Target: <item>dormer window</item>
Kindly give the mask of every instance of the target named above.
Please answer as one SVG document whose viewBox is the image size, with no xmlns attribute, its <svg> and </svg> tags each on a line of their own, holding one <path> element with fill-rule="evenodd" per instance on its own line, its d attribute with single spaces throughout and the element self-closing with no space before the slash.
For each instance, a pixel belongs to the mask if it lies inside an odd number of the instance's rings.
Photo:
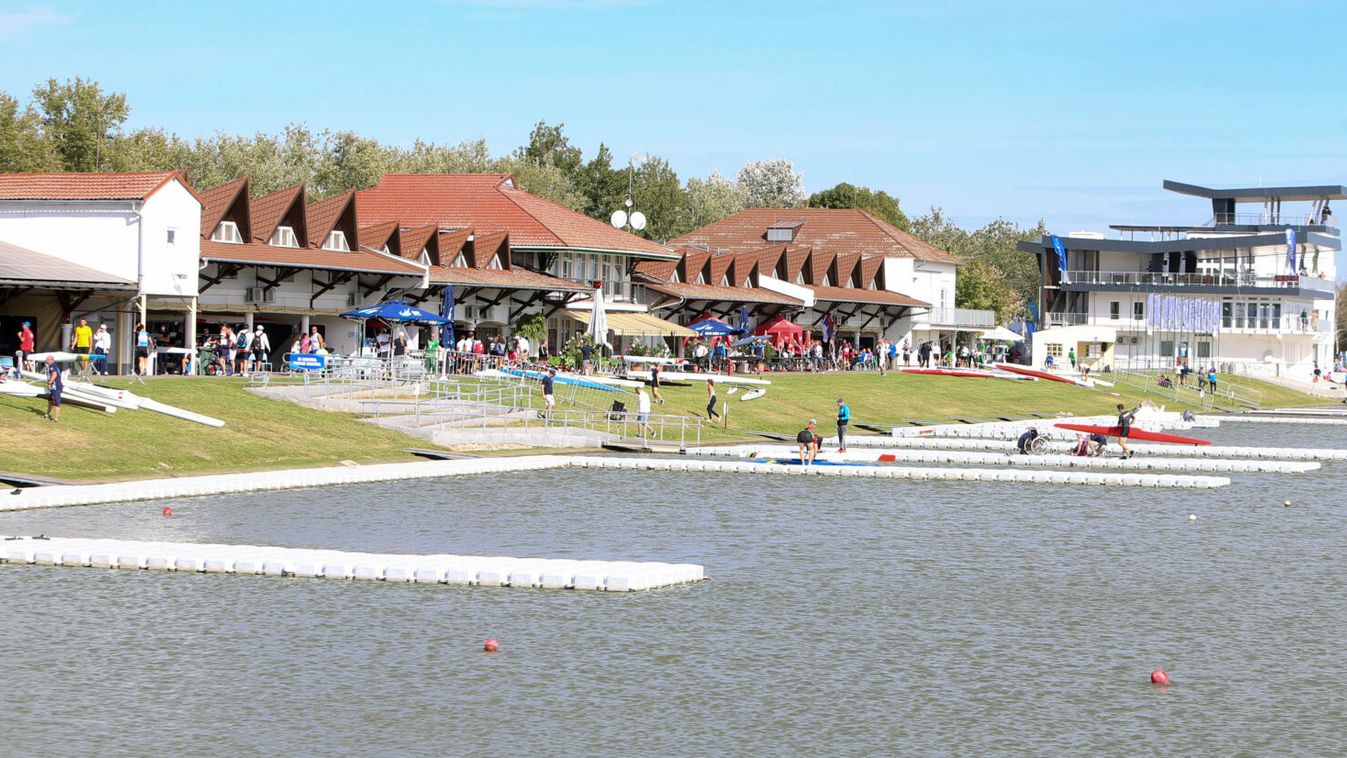
<svg viewBox="0 0 1347 758">
<path fill-rule="evenodd" d="M 680 278 L 676 268 L 674 272 L 673 272 L 669 281 L 671 283 L 680 283 Z"/>
<path fill-rule="evenodd" d="M 427 248 L 423 248 L 418 258 L 418 262 L 422 265 L 427 266 L 431 266 L 431 259 Z M 384 253 L 388 252 L 386 245 Z"/>
<path fill-rule="evenodd" d="M 486 268 L 493 270 L 502 270 L 503 268 L 498 254 L 492 256 L 492 259 Z"/>
<path fill-rule="evenodd" d="M 278 226 L 272 235 L 268 242 L 269 245 L 278 247 L 299 248 L 297 237 L 292 227 L 286 226 Z"/>
<path fill-rule="evenodd" d="M 350 249 L 344 232 L 339 230 L 333 230 L 328 235 L 323 244 L 322 248 L 326 250 L 348 252 Z M 290 247 L 295 245 L 286 245 Z"/>
<path fill-rule="evenodd" d="M 702 285 L 706 284 L 703 272 L 699 270 L 696 279 L 695 284 Z"/>
<path fill-rule="evenodd" d="M 469 267 L 464 254 L 461 250 L 454 259 L 452 267 L 461 268 L 467 268 Z"/>
<path fill-rule="evenodd" d="M 822 280 L 819 286 L 831 286 L 830 278 L 826 271 L 823 276 Z"/>
<path fill-rule="evenodd" d="M 721 287 L 727 287 L 731 286 L 731 284 L 728 275 L 723 275 L 720 284 Z"/>
<path fill-rule="evenodd" d="M 768 227 L 766 234 L 766 240 L 769 242 L 794 242 L 798 231 L 804 222 L 798 220 L 789 220 L 785 221 L 779 221 Z"/>
<path fill-rule="evenodd" d="M 211 241 L 235 244 L 242 244 L 242 240 L 236 223 L 232 221 L 221 221 L 217 226 L 210 237 Z"/>
</svg>

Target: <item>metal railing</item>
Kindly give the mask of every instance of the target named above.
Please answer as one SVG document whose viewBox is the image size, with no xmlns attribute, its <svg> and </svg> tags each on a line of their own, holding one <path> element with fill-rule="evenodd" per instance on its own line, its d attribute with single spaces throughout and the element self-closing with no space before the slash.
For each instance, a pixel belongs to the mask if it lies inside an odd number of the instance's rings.
<svg viewBox="0 0 1347 758">
<path fill-rule="evenodd" d="M 1316 276 L 1302 275 L 1257 275 L 1247 272 L 1177 273 L 1159 272 L 1067 270 L 1062 281 L 1067 284 L 1102 285 L 1138 287 L 1151 286 L 1194 286 L 1299 289 L 1332 294 L 1336 283 Z"/>
<path fill-rule="evenodd" d="M 1260 407 L 1263 393 L 1255 389 L 1224 380 L 1218 380 L 1214 393 L 1199 376 L 1198 370 L 1190 373 L 1187 384 L 1179 384 L 1179 372 L 1172 367 L 1172 359 L 1167 367 L 1135 365 L 1151 361 L 1129 362 L 1129 368 L 1115 368 L 1109 379 L 1141 391 L 1143 394 L 1154 395 L 1188 403 L 1206 409 L 1217 407 L 1228 409 L 1256 409 Z M 1161 373 L 1167 377 L 1170 386 L 1162 386 L 1159 381 Z"/>
<path fill-rule="evenodd" d="M 1044 321 L 1047 327 L 1080 325 L 1090 323 L 1090 314 L 1082 313 L 1047 312 Z"/>
<path fill-rule="evenodd" d="M 928 313 L 914 315 L 914 322 L 942 326 L 995 328 L 996 324 L 995 311 L 959 308 L 933 308 Z"/>
<path fill-rule="evenodd" d="M 1217 213 L 1203 225 L 1209 227 L 1217 225 L 1278 226 L 1299 226 L 1322 225 L 1324 221 L 1308 214 L 1298 215 L 1280 214 L 1275 218 L 1266 213 Z"/>
</svg>

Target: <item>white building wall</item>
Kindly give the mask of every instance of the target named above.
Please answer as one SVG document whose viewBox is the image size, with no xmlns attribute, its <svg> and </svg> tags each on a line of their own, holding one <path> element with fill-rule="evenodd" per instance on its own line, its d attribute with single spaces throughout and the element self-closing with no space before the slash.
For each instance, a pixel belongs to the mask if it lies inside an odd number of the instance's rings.
<svg viewBox="0 0 1347 758">
<path fill-rule="evenodd" d="M 200 202 L 179 181 L 172 180 L 146 200 L 140 212 L 139 242 L 141 246 L 143 266 L 143 291 L 150 295 L 190 297 L 197 294 L 198 273 L 200 258 Z M 172 243 L 168 239 L 170 230 L 174 233 Z"/>
</svg>

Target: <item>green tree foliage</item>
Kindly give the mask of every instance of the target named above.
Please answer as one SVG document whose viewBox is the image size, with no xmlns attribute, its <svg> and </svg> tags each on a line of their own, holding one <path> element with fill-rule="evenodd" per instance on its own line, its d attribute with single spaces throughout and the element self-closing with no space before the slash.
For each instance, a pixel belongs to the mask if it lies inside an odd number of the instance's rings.
<svg viewBox="0 0 1347 758">
<path fill-rule="evenodd" d="M 582 164 L 582 153 L 580 149 L 571 145 L 564 133 L 564 123 L 549 125 L 544 121 L 539 121 L 534 127 L 527 145 L 523 146 L 516 151 L 517 156 L 538 165 L 552 164 L 573 180 L 577 174 Z"/>
<path fill-rule="evenodd" d="M 583 212 L 588 203 L 584 195 L 577 190 L 570 176 L 559 167 L 550 162 L 536 163 L 517 154 L 495 160 L 492 166 L 492 171 L 513 174 L 518 186 L 528 192 L 574 210 Z"/>
<path fill-rule="evenodd" d="M 998 219 L 972 232 L 958 226 L 938 208 L 932 208 L 929 214 L 919 217 L 912 224 L 912 233 L 927 242 L 959 257 L 967 264 L 960 269 L 955 302 L 960 307 L 997 309 L 998 320 L 1005 321 L 1021 312 L 1025 304 L 1036 300 L 1040 281 L 1035 256 L 1017 250 L 1018 241 L 1036 240 L 1047 231 L 1041 220 L 1035 228 L 1026 229 L 1004 219 Z"/>
<path fill-rule="evenodd" d="M 605 144 L 601 143 L 595 156 L 578 169 L 576 177 L 577 188 L 586 198 L 586 214 L 600 220 L 607 220 L 613 211 L 623 208 L 628 188 L 628 171 L 624 168 L 613 168 L 612 154 Z"/>
<path fill-rule="evenodd" d="M 865 187 L 859 187 L 843 182 L 829 189 L 812 194 L 807 201 L 807 207 L 845 209 L 862 209 L 904 231 L 911 231 L 910 221 L 900 208 L 898 199 L 881 190 L 875 191 Z"/>
<path fill-rule="evenodd" d="M 97 83 L 77 78 L 63 83 L 53 79 L 34 89 L 32 95 L 43 137 L 57 156 L 61 169 L 68 171 L 102 171 L 107 169 L 113 150 L 113 144 L 121 135 L 121 129 L 129 114 L 125 95 L 120 93 L 104 94 Z"/>
<path fill-rule="evenodd" d="M 646 155 L 633 170 L 632 188 L 634 204 L 633 210 L 642 212 L 647 217 L 647 226 L 636 234 L 655 241 L 664 242 L 680 233 L 678 220 L 683 216 L 684 196 L 678 176 L 666 159 L 656 156 Z"/>
<path fill-rule="evenodd" d="M 674 236 L 696 229 L 745 209 L 745 195 L 736 183 L 714 170 L 705 180 L 693 177 L 687 180 L 685 191 L 684 210 L 679 229 Z"/>
<path fill-rule="evenodd" d="M 40 129 L 40 119 L 33 106 L 21 107 L 18 100 L 0 91 L 0 172 L 36 172 L 58 170 L 60 166 L 55 155 Z"/>
<path fill-rule="evenodd" d="M 746 208 L 781 208 L 798 207 L 805 199 L 803 188 L 803 175 L 795 171 L 791 162 L 784 159 L 750 162 L 742 167 L 738 176 L 738 187 L 744 192 Z"/>
</svg>

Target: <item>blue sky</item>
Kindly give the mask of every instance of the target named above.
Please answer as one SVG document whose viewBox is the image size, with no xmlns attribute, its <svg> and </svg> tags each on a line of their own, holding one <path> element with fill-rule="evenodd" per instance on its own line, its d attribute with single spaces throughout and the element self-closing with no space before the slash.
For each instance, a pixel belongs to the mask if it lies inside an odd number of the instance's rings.
<svg viewBox="0 0 1347 758">
<path fill-rule="evenodd" d="M 967 227 L 1001 216 L 1028 224 L 1045 217 L 1053 231 L 1105 228 L 1108 223 L 1201 223 L 1211 215 L 1207 201 L 1162 192 L 1163 178 L 1207 185 L 1347 184 L 1347 99 L 1342 96 L 1344 56 L 1339 52 L 1347 2 L 1073 2 L 1069 0 L 930 2 L 704 2 L 700 0 L 413 0 L 300 2 L 0 2 L 0 89 L 21 96 L 47 77 L 86 76 L 130 97 L 133 126 L 158 125 L 183 136 L 279 130 L 288 121 L 359 132 L 387 142 L 487 140 L 496 154 L 520 145 L 536 121 L 560 122 L 588 155 L 604 140 L 619 158 L 645 152 L 667 156 L 683 178 L 718 170 L 731 176 L 747 160 L 786 157 L 802 170 L 810 192 L 845 181 L 888 190 L 912 216 L 936 204 Z"/>
</svg>

